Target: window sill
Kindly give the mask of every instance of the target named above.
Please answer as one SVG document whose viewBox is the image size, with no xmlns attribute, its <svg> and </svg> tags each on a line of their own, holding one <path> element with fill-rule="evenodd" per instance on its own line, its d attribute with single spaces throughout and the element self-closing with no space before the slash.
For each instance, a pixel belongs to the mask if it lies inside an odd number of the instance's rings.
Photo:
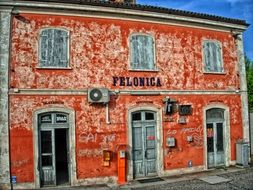
<svg viewBox="0 0 253 190">
<path fill-rule="evenodd" d="M 36 69 L 43 70 L 72 70 L 72 68 L 70 67 L 36 67 Z"/>
<path fill-rule="evenodd" d="M 137 69 L 128 69 L 128 71 L 133 72 L 159 72 L 159 70 L 157 69 L 151 70 Z"/>
<path fill-rule="evenodd" d="M 204 71 L 203 73 L 205 74 L 216 75 L 226 75 L 228 73 L 224 72 L 208 72 Z"/>
</svg>

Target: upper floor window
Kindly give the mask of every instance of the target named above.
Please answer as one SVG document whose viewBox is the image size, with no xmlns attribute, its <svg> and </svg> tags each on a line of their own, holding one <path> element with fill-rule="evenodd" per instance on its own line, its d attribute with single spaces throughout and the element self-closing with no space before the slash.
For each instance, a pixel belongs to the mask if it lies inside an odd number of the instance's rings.
<svg viewBox="0 0 253 190">
<path fill-rule="evenodd" d="M 219 42 L 213 41 L 204 41 L 203 46 L 204 67 L 205 72 L 213 72 L 220 73 L 224 71 L 222 60 L 222 52 L 221 45 Z"/>
<path fill-rule="evenodd" d="M 69 40 L 68 35 L 69 37 L 69 32 L 65 30 L 61 29 L 56 29 L 50 28 L 48 29 L 43 29 L 40 34 L 40 41 L 39 62 L 39 66 L 43 68 L 65 68 L 69 66 L 69 54 Z"/>
<path fill-rule="evenodd" d="M 130 57 L 131 55 L 130 61 L 131 69 L 138 70 L 155 70 L 154 57 L 154 42 L 152 37 L 147 35 L 143 35 L 137 34 L 136 35 L 132 35 L 130 39 Z"/>
</svg>

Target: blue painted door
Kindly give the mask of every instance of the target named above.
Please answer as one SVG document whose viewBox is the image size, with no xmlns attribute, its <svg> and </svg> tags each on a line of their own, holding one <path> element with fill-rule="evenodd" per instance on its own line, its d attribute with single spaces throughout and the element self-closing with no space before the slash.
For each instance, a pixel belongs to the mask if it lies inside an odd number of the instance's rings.
<svg viewBox="0 0 253 190">
<path fill-rule="evenodd" d="M 154 112 L 146 111 L 139 111 L 141 112 L 136 112 L 132 114 L 132 123 L 133 157 L 133 166 L 134 178 L 140 178 L 157 175 L 156 168 L 157 157 L 156 148 L 156 143 L 157 139 L 156 134 L 156 115 Z"/>
</svg>

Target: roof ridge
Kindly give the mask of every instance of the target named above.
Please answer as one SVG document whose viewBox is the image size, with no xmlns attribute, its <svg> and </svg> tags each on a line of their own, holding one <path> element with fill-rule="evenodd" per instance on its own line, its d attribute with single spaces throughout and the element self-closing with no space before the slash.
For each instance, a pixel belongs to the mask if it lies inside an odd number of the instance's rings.
<svg viewBox="0 0 253 190">
<path fill-rule="evenodd" d="M 242 25 L 249 26 L 249 25 L 245 20 L 215 15 L 205 13 L 201 13 L 185 10 L 175 9 L 173 8 L 161 7 L 150 5 L 134 4 L 127 2 L 115 2 L 99 0 L 21 0 L 24 1 L 36 1 L 43 2 L 62 3 L 77 4 L 86 5 L 101 6 L 119 8 L 131 9 L 135 10 L 146 11 L 150 11 L 160 13 L 169 14 L 173 14 L 181 16 L 186 16 L 196 18 L 205 19 L 209 20 L 225 22 Z M 19 1 L 17 0 L 12 0 L 15 1 Z"/>
</svg>

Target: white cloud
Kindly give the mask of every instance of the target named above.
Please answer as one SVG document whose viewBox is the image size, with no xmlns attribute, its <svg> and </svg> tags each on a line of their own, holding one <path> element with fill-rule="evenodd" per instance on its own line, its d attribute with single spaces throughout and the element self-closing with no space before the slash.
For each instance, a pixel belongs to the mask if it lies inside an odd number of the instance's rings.
<svg viewBox="0 0 253 190">
<path fill-rule="evenodd" d="M 225 0 L 226 2 L 233 3 L 246 3 L 252 1 L 250 0 Z"/>
<path fill-rule="evenodd" d="M 178 7 L 179 9 L 184 10 L 189 10 L 193 9 L 200 4 L 201 4 L 201 1 L 191 1 L 187 3 L 184 3 L 182 6 Z"/>
</svg>

